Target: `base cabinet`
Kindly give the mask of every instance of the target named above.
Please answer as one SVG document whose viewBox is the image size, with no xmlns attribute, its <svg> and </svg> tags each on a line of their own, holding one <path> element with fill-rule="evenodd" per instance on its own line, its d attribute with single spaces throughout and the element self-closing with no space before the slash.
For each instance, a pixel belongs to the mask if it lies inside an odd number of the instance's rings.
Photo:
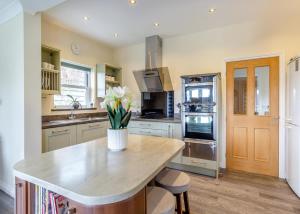
<svg viewBox="0 0 300 214">
<path fill-rule="evenodd" d="M 105 122 L 98 122 L 96 123 L 91 123 L 87 124 L 77 125 L 77 144 L 82 143 L 93 140 L 99 138 L 105 137 L 106 136 L 107 128 L 107 123 Z"/>
<path fill-rule="evenodd" d="M 151 136 L 164 137 L 173 138 L 177 139 L 182 140 L 182 129 L 181 124 L 177 123 L 171 123 L 155 122 L 135 121 L 130 121 L 128 128 L 129 133 L 131 134 L 144 135 Z M 182 163 L 182 153 L 179 153 L 172 161 L 172 162 L 177 163 Z"/>
<path fill-rule="evenodd" d="M 77 144 L 86 142 L 97 139 L 97 138 L 101 138 L 106 136 L 107 128 L 108 124 L 106 120 L 103 122 L 97 122 L 77 125 L 60 127 L 56 128 L 44 129 L 42 133 L 43 133 L 42 152 L 48 152 L 66 147 Z"/>
<path fill-rule="evenodd" d="M 76 126 L 68 126 L 64 127 L 52 128 L 43 130 L 43 144 L 42 148 L 43 152 L 47 152 L 59 149 L 70 146 L 76 144 Z"/>
</svg>

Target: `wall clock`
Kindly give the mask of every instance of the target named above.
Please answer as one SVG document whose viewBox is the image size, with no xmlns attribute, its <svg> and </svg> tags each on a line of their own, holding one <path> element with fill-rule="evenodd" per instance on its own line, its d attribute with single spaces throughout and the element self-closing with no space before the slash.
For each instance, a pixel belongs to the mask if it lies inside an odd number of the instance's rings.
<svg viewBox="0 0 300 214">
<path fill-rule="evenodd" d="M 71 50 L 73 54 L 78 55 L 80 54 L 80 48 L 78 44 L 76 43 L 72 43 L 71 46 Z"/>
</svg>

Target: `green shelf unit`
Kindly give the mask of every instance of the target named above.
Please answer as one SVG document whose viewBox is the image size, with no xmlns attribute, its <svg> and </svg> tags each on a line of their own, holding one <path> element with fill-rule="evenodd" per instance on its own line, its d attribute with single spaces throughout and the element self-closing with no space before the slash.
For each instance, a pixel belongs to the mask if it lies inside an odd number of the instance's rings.
<svg viewBox="0 0 300 214">
<path fill-rule="evenodd" d="M 123 85 L 122 84 L 122 69 L 119 67 L 114 66 L 106 64 L 97 64 L 96 69 L 97 75 L 97 81 L 96 79 L 97 85 L 97 97 L 104 97 L 106 93 L 106 90 L 110 87 L 114 87 Z M 108 79 L 107 77 L 114 78 L 112 79 Z"/>
<path fill-rule="evenodd" d="M 60 54 L 60 50 L 44 45 L 42 45 L 41 48 L 42 55 L 41 68 L 41 84 L 42 94 L 45 95 L 49 95 L 60 94 L 60 75 L 61 65 Z M 54 65 L 54 69 L 43 68 L 43 62 L 45 62 Z"/>
</svg>

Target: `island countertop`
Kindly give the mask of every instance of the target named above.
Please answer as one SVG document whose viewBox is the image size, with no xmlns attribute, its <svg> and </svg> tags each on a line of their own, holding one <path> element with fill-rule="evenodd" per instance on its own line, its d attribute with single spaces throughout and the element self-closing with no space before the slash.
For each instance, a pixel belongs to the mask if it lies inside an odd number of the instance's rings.
<svg viewBox="0 0 300 214">
<path fill-rule="evenodd" d="M 73 146 L 42 154 L 40 157 L 34 159 L 21 161 L 14 166 L 14 170 L 15 176 L 19 178 L 40 186 L 64 196 L 70 199 L 89 206 L 109 204 L 125 200 L 133 196 L 146 186 L 166 165 L 172 159 L 184 148 L 184 143 L 179 140 L 167 138 L 143 136 L 137 135 L 129 135 L 128 143 L 128 147 L 125 151 L 117 152 L 113 152 L 107 149 L 107 139 L 104 138 Z"/>
</svg>

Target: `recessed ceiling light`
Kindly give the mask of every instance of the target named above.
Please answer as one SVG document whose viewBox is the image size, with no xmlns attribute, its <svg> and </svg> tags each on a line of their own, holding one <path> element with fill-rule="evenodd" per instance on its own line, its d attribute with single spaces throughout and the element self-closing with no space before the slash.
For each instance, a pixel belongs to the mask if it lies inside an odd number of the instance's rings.
<svg viewBox="0 0 300 214">
<path fill-rule="evenodd" d="M 132 4 L 136 4 L 136 0 L 129 0 L 129 3 Z"/>
<path fill-rule="evenodd" d="M 114 37 L 118 37 L 118 33 L 116 33 L 115 32 Z"/>
<path fill-rule="evenodd" d="M 216 10 L 215 8 L 210 8 L 209 11 L 209 13 L 213 13 L 217 11 Z"/>
<path fill-rule="evenodd" d="M 154 23 L 155 27 L 158 27 L 160 25 L 158 24 L 160 23 L 156 22 Z"/>
<path fill-rule="evenodd" d="M 90 20 L 89 19 L 89 17 L 85 16 L 82 18 L 86 21 Z"/>
</svg>

